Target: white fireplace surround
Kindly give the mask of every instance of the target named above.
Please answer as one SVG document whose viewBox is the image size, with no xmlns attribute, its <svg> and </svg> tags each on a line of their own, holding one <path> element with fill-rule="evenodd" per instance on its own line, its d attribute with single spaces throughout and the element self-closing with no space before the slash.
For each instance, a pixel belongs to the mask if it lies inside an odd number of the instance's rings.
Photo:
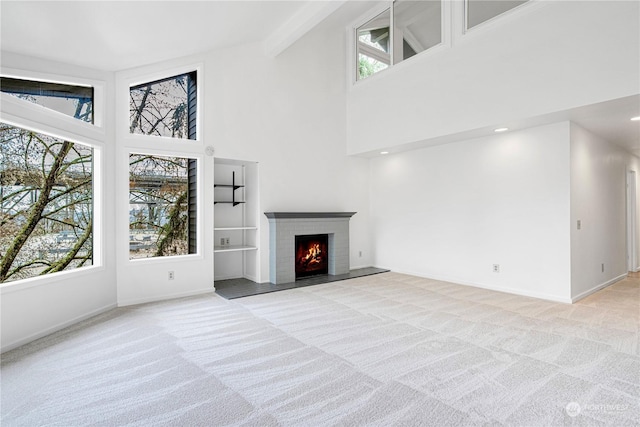
<svg viewBox="0 0 640 427">
<path fill-rule="evenodd" d="M 295 281 L 295 235 L 306 235 L 327 234 L 329 258 L 328 263 L 328 275 L 348 274 L 350 270 L 349 261 L 349 219 L 357 212 L 264 212 L 269 221 L 269 248 L 270 282 L 274 284 L 290 283 Z"/>
</svg>

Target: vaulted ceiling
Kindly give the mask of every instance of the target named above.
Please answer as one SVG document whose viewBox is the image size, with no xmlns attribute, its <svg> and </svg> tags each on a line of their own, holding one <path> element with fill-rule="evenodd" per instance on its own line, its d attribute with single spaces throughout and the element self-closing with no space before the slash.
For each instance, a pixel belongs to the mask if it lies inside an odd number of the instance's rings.
<svg viewBox="0 0 640 427">
<path fill-rule="evenodd" d="M 312 2 L 307 0 L 292 1 L 12 1 L 3 0 L 0 4 L 1 18 L 1 44 L 2 50 L 103 70 L 115 71 L 211 50 L 264 41 Z"/>
<path fill-rule="evenodd" d="M 336 10 L 347 3 L 351 6 L 352 19 L 373 5 L 375 1 L 319 0 L 273 0 L 127 1 L 59 1 L 1 0 L 0 5 L 0 39 L 2 52 L 12 52 L 101 70 L 114 71 L 140 66 L 178 57 L 250 43 L 263 43 L 267 54 L 275 56 Z M 640 114 L 640 95 L 591 106 L 560 112 L 518 123 L 519 127 L 538 125 L 550 121 L 571 120 L 640 156 L 640 122 L 629 122 L 630 116 Z M 454 139 L 473 135 L 450 135 Z"/>
</svg>

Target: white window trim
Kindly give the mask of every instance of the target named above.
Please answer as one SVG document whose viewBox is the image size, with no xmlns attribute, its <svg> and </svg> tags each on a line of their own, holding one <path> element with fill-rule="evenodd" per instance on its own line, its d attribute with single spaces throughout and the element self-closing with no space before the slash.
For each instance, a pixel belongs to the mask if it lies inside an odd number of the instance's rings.
<svg viewBox="0 0 640 427">
<path fill-rule="evenodd" d="M 93 110 L 93 124 L 79 120 L 62 113 L 7 94 L 2 94 L 4 95 L 34 107 L 38 109 L 47 111 L 51 115 L 61 120 L 71 119 L 74 123 L 79 122 L 83 125 L 99 129 L 103 135 L 106 133 L 105 127 L 106 97 L 106 82 L 84 78 L 79 78 L 39 72 L 3 67 L 0 70 L 0 76 L 19 79 L 73 85 L 78 86 L 91 87 L 94 89 Z M 4 96 L 1 102 L 5 102 Z"/>
<path fill-rule="evenodd" d="M 0 121 L 11 125 L 93 148 L 92 186 L 93 220 L 93 254 L 92 265 L 72 270 L 68 270 L 4 283 L 0 284 L 0 291 L 3 293 L 16 291 L 67 280 L 70 275 L 75 277 L 104 270 L 104 255 L 105 251 L 104 228 L 105 209 L 104 198 L 104 182 L 106 133 L 103 127 L 76 119 L 67 115 L 10 95 L 5 93 L 0 93 Z M 25 79 L 94 87 L 94 119 L 104 123 L 104 107 L 100 113 L 95 110 L 96 104 L 105 105 L 105 82 L 93 80 L 68 77 L 3 68 L 2 76 Z M 95 91 L 98 86 L 101 91 Z"/>
<path fill-rule="evenodd" d="M 358 49 L 356 49 L 357 33 L 358 28 L 388 9 L 390 9 L 390 29 L 391 45 L 393 45 L 394 30 L 393 19 L 393 1 L 389 1 L 379 5 L 369 10 L 358 18 L 350 23 L 346 28 L 347 36 L 347 74 L 348 90 L 355 88 L 366 82 L 377 80 L 381 75 L 388 76 L 393 74 L 409 64 L 413 64 L 417 62 L 426 60 L 433 55 L 437 55 L 446 50 L 452 47 L 452 30 L 453 18 L 452 20 L 453 10 L 452 3 L 460 3 L 443 0 L 441 2 L 441 40 L 439 44 L 434 46 L 396 64 L 393 64 L 393 46 L 391 46 L 389 57 L 391 62 L 389 67 L 363 79 L 358 79 L 357 73 L 358 55 Z"/>
<path fill-rule="evenodd" d="M 115 220 L 116 232 L 116 263 L 123 271 L 156 263 L 169 262 L 173 264 L 196 262 L 202 262 L 205 258 L 206 246 L 209 242 L 209 231 L 205 232 L 205 170 L 205 131 L 203 126 L 206 106 L 204 102 L 205 86 L 205 66 L 200 57 L 191 57 L 191 60 L 177 59 L 116 73 L 115 100 L 115 120 L 117 145 L 116 152 L 116 216 Z M 154 155 L 192 158 L 198 160 L 197 221 L 197 254 L 159 257 L 130 260 L 129 255 L 129 243 L 128 239 L 129 225 L 129 153 L 144 153 Z M 130 134 L 129 102 L 130 87 L 194 71 L 197 73 L 197 103 L 196 140 L 136 134 Z"/>
<path fill-rule="evenodd" d="M 126 145 L 145 146 L 152 147 L 159 142 L 184 144 L 185 148 L 190 145 L 197 146 L 200 150 L 204 140 L 203 119 L 204 75 L 202 62 L 176 67 L 168 67 L 159 71 L 155 70 L 159 67 L 153 66 L 155 71 L 146 73 L 138 71 L 132 75 L 123 74 L 120 79 L 116 87 L 119 92 L 126 87 L 126 97 L 119 102 L 116 108 L 116 112 L 120 111 L 122 117 L 123 123 L 130 123 L 129 112 L 129 92 L 131 87 L 172 77 L 196 71 L 197 77 L 196 96 L 197 100 L 196 135 L 196 139 L 176 138 L 165 136 L 159 136 L 139 134 L 133 134 L 128 131 L 129 127 L 122 129 L 118 125 L 118 132 L 126 141 Z"/>
<path fill-rule="evenodd" d="M 530 0 L 491 18 L 471 28 L 468 28 L 468 0 L 463 0 L 460 4 L 461 26 L 458 32 L 461 36 L 472 35 L 483 33 L 489 31 L 497 25 L 501 25 L 513 19 L 517 16 L 524 13 L 529 13 L 544 3 L 543 1 L 535 0 Z"/>
<path fill-rule="evenodd" d="M 130 149 L 126 151 L 126 155 L 122 160 L 127 166 L 126 192 L 123 186 L 122 192 L 127 196 L 126 212 L 121 212 L 120 215 L 124 215 L 126 219 L 127 231 L 129 230 L 129 158 L 130 154 L 152 155 L 166 157 L 179 157 L 197 160 L 197 199 L 196 203 L 197 217 L 197 252 L 193 254 L 177 255 L 130 259 L 130 251 L 128 238 L 123 240 L 121 249 L 127 258 L 128 265 L 138 265 L 151 264 L 155 262 L 178 261 L 191 261 L 204 259 L 204 237 L 203 228 L 204 208 L 203 201 L 205 196 L 204 189 L 204 157 L 202 154 L 188 153 L 177 150 L 166 150 L 142 148 L 140 149 Z"/>
<path fill-rule="evenodd" d="M 384 63 L 390 66 L 391 64 L 391 54 L 388 54 L 380 50 L 373 47 L 362 42 L 358 41 L 358 53 L 376 60 L 380 62 Z"/>
</svg>

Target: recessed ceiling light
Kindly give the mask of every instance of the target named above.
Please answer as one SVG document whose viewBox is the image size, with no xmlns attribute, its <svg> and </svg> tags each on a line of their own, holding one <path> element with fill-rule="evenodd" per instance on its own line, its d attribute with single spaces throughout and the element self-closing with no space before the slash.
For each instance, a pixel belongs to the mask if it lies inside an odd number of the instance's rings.
<svg viewBox="0 0 640 427">
<path fill-rule="evenodd" d="M 640 121 L 640 116 L 636 116 L 636 117 L 631 118 L 631 121 Z"/>
<path fill-rule="evenodd" d="M 503 127 L 502 128 L 498 128 L 494 129 L 494 132 L 498 133 L 503 132 L 505 132 L 509 130 L 509 128 Z"/>
<path fill-rule="evenodd" d="M 389 154 L 389 152 L 387 151 L 381 151 L 380 154 L 383 155 Z"/>
</svg>

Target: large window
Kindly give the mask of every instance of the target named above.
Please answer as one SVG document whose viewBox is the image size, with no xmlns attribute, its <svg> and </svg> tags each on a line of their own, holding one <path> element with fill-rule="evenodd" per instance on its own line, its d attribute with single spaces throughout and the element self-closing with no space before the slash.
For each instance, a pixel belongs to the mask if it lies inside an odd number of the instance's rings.
<svg viewBox="0 0 640 427">
<path fill-rule="evenodd" d="M 356 29 L 357 79 L 363 79 L 441 43 L 442 39 L 442 7 L 440 1 L 395 0 L 389 8 Z"/>
<path fill-rule="evenodd" d="M 1 122 L 0 127 L 0 283 L 92 265 L 93 256 L 93 195 L 92 191 L 93 151 L 90 147 Z"/>
<path fill-rule="evenodd" d="M 130 133 L 196 140 L 197 89 L 196 71 L 130 87 Z"/>
<path fill-rule="evenodd" d="M 527 0 L 466 0 L 466 28 L 470 29 L 497 16 L 510 10 L 527 2 Z"/>
<path fill-rule="evenodd" d="M 169 157 L 132 153 L 129 157 L 130 188 L 129 211 L 130 237 L 129 236 L 130 259 L 170 256 L 193 254 L 197 252 L 196 207 L 197 160 L 179 157 Z"/>
<path fill-rule="evenodd" d="M 94 91 L 92 87 L 20 79 L 5 77 L 0 77 L 0 90 L 13 96 L 62 113 L 87 122 L 93 123 L 93 101 Z"/>
</svg>

